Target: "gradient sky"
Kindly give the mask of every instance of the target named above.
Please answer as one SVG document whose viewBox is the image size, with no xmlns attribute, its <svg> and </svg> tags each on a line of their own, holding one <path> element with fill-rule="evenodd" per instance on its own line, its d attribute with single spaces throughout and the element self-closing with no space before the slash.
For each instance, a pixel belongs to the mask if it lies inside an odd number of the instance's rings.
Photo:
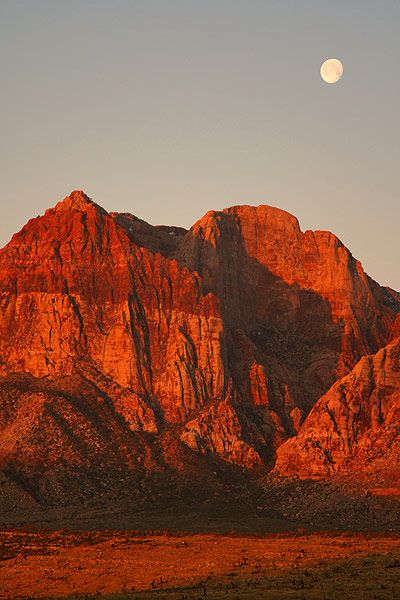
<svg viewBox="0 0 400 600">
<path fill-rule="evenodd" d="M 1 138 L 0 158 L 1 196 L 0 246 L 6 243 L 13 232 L 74 189 L 82 189 L 108 210 L 129 211 L 154 224 L 175 224 L 189 227 L 208 210 L 238 204 L 273 204 L 296 214 L 303 229 L 328 229 L 336 233 L 375 279 L 400 290 L 399 232 L 400 112 L 400 1 L 395 0 L 0 0 Z M 324 84 L 319 75 L 320 64 L 329 56 L 343 60 L 345 73 L 338 85 Z"/>
</svg>

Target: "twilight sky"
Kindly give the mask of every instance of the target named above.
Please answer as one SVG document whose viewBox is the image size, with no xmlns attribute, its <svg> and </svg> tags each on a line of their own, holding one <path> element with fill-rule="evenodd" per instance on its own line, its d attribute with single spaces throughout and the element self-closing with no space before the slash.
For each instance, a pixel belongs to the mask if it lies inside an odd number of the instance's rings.
<svg viewBox="0 0 400 600">
<path fill-rule="evenodd" d="M 400 55 L 400 0 L 0 0 L 0 32 L 1 110 L 0 165 L 1 202 L 0 247 L 32 216 L 36 216 L 74 189 L 82 189 L 108 210 L 129 211 L 152 223 L 190 226 L 208 210 L 238 204 L 273 204 L 296 214 L 303 229 L 329 229 L 338 235 L 376 280 L 400 290 L 399 232 L 400 202 L 400 81 L 398 76 Z M 319 75 L 320 64 L 328 57 L 338 57 L 344 64 L 344 76 L 337 85 L 324 84 Z"/>
</svg>

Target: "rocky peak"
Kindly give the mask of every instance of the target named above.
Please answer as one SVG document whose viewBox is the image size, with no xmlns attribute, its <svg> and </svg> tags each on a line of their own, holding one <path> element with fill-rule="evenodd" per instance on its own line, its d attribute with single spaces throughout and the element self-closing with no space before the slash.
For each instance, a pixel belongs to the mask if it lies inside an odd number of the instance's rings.
<svg viewBox="0 0 400 600">
<path fill-rule="evenodd" d="M 193 236 L 200 238 L 214 246 L 224 234 L 231 236 L 236 233 L 246 241 L 255 240 L 264 245 L 270 240 L 284 238 L 289 242 L 301 233 L 298 219 L 286 211 L 269 205 L 252 206 L 248 205 L 238 205 L 226 208 L 221 211 L 210 210 L 198 221 L 194 224 L 189 233 Z M 235 243 L 235 237 L 230 242 Z"/>
<path fill-rule="evenodd" d="M 49 209 L 45 214 L 55 212 L 57 213 L 71 211 L 69 210 L 77 211 L 86 212 L 90 209 L 94 209 L 103 213 L 103 214 L 107 214 L 107 211 L 94 202 L 92 200 L 84 191 L 80 190 L 76 190 L 71 192 L 71 194 L 63 199 L 62 201 L 58 202 L 54 208 Z"/>
<path fill-rule="evenodd" d="M 300 227 L 298 219 L 290 213 L 282 209 L 268 205 L 260 205 L 256 206 L 248 205 L 237 205 L 223 209 L 222 213 L 235 216 L 244 222 L 263 224 L 262 223 L 268 224 L 270 230 L 284 230 L 289 232 L 298 233 L 300 232 Z"/>
</svg>

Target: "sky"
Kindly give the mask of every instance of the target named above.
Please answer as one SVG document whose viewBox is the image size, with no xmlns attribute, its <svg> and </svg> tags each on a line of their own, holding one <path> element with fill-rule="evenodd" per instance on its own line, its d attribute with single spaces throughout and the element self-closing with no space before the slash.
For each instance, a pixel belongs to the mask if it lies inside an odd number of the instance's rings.
<svg viewBox="0 0 400 600">
<path fill-rule="evenodd" d="M 296 214 L 303 229 L 327 229 L 336 233 L 362 263 L 366 271 L 380 283 L 400 290 L 399 231 L 400 119 L 399 36 L 400 0 L 0 0 L 0 118 L 0 247 L 30 218 L 41 213 L 75 189 L 82 189 L 107 210 L 128 211 L 153 224 L 172 224 L 189 227 L 207 211 L 238 204 L 272 204 Z M 338 57 L 344 64 L 344 76 L 335 86 L 324 83 L 318 73 L 323 60 Z"/>
</svg>

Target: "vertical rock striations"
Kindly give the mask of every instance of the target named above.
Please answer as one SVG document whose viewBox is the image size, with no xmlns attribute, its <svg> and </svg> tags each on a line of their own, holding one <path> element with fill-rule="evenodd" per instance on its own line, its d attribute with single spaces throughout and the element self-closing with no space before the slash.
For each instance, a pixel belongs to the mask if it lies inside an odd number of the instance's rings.
<svg viewBox="0 0 400 600">
<path fill-rule="evenodd" d="M 110 216 L 81 192 L 73 192 L 70 196 L 40 217 L 29 222 L 0 253 L 0 285 L 1 295 L 0 348 L 3 372 L 28 372 L 36 377 L 72 375 L 81 359 L 90 359 L 104 374 L 156 404 L 167 420 L 181 420 L 212 398 L 222 396 L 225 384 L 223 327 L 217 298 L 211 294 L 203 294 L 200 278 L 158 252 L 154 252 L 143 245 L 142 237 L 135 243 L 135 231 L 127 232 L 117 216 Z M 153 237 L 158 243 L 159 235 L 157 229 Z"/>
<path fill-rule="evenodd" d="M 220 298 L 227 338 L 229 367 L 242 402 L 257 411 L 265 426 L 272 423 L 273 446 L 280 445 L 284 435 L 293 434 L 316 401 L 338 378 L 346 374 L 364 354 L 373 352 L 389 341 L 400 309 L 399 295 L 379 286 L 365 274 L 361 265 L 333 233 L 321 231 L 301 231 L 297 219 L 285 211 L 267 206 L 236 206 L 219 212 L 211 211 L 193 226 L 183 239 L 175 254 L 179 261 L 200 274 L 206 288 Z"/>
</svg>

